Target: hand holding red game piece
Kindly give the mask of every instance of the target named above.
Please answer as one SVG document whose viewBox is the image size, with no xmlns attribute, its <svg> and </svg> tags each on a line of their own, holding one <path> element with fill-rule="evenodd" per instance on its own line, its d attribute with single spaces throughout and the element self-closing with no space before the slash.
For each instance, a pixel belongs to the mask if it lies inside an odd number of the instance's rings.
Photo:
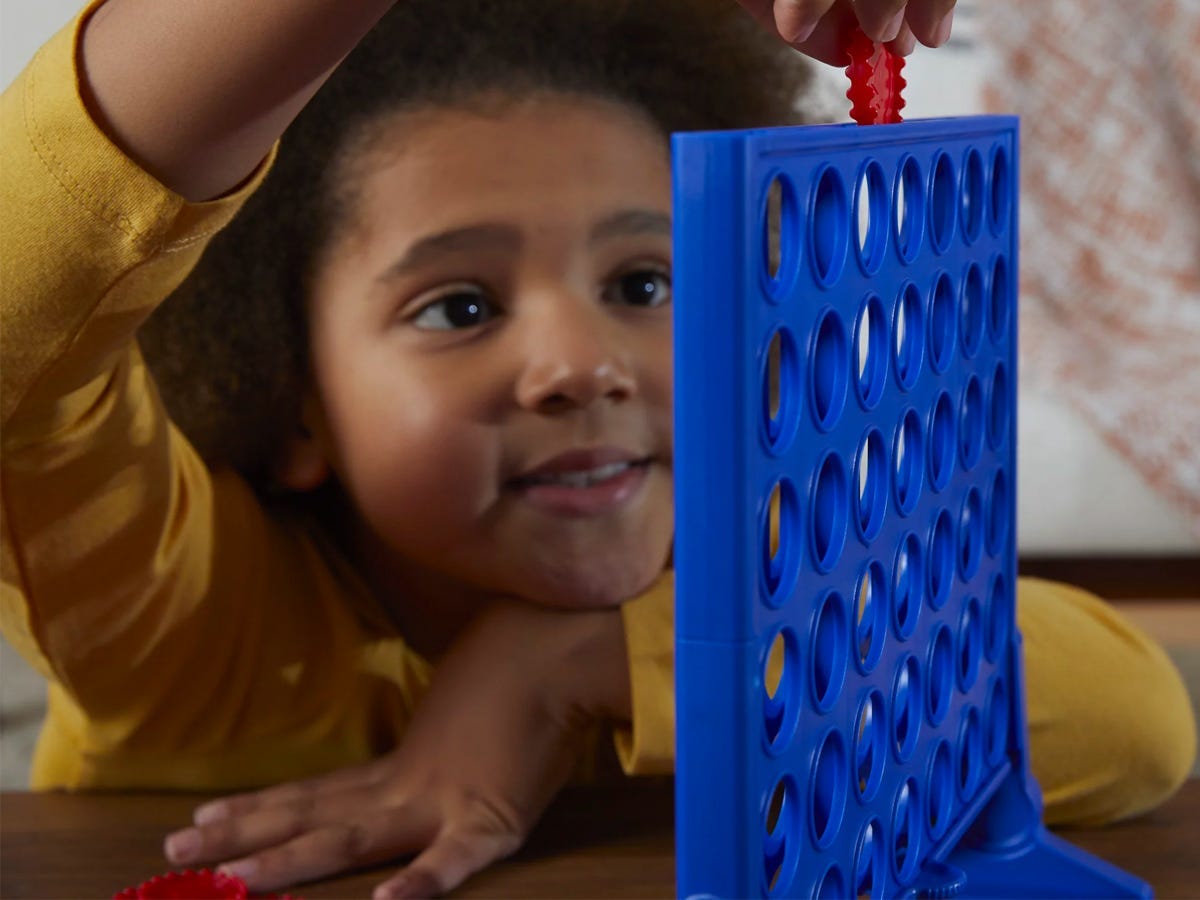
<svg viewBox="0 0 1200 900">
<path fill-rule="evenodd" d="M 839 67 L 844 65 L 847 36 L 858 27 L 873 40 L 884 44 L 897 55 L 908 55 L 918 41 L 929 47 L 941 46 L 949 39 L 956 0 L 812 0 L 739 0 L 742 6 L 765 28 L 777 34 L 786 42 L 812 58 Z"/>
</svg>

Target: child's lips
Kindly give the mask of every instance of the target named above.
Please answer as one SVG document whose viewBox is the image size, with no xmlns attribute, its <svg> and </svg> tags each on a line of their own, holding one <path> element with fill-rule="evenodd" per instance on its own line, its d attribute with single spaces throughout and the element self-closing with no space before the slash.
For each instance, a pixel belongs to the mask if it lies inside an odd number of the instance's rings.
<svg viewBox="0 0 1200 900">
<path fill-rule="evenodd" d="M 522 499 L 541 511 L 554 515 L 578 518 L 602 515 L 619 509 L 638 493 L 647 480 L 652 459 L 644 459 L 602 464 L 583 469 L 565 470 L 558 472 L 541 472 L 513 480 L 509 485 Z"/>
</svg>

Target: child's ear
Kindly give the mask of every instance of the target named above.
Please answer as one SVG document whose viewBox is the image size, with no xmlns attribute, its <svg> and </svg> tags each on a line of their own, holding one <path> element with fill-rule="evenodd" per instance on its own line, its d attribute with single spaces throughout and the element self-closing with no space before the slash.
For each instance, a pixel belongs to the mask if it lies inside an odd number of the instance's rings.
<svg viewBox="0 0 1200 900">
<path fill-rule="evenodd" d="M 279 485 L 289 490 L 300 493 L 315 490 L 327 481 L 332 472 L 325 446 L 318 436 L 320 427 L 314 420 L 316 413 L 310 402 L 306 402 L 302 421 L 296 423 L 293 433 L 282 449 L 274 467 L 274 478 Z"/>
</svg>

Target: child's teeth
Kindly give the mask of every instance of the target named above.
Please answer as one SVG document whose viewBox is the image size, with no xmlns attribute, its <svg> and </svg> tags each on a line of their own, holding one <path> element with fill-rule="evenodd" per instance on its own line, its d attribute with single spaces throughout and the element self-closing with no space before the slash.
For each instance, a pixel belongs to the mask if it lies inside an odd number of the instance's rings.
<svg viewBox="0 0 1200 900">
<path fill-rule="evenodd" d="M 578 472 L 567 472 L 534 477 L 533 482 L 539 484 L 560 484 L 574 488 L 583 488 L 615 476 L 630 468 L 630 463 L 624 462 L 618 462 L 597 467 L 590 470 Z"/>
</svg>

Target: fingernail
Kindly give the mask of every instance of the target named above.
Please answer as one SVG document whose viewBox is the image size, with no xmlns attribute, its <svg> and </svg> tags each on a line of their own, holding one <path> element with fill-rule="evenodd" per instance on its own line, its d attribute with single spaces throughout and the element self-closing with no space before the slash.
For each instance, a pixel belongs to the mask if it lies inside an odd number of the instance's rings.
<svg viewBox="0 0 1200 900">
<path fill-rule="evenodd" d="M 223 803 L 215 802 L 198 807 L 194 812 L 193 819 L 195 825 L 200 826 L 208 824 L 226 818 L 228 814 L 227 809 Z"/>
<path fill-rule="evenodd" d="M 249 880 L 255 876 L 259 868 L 257 861 L 253 859 L 246 859 L 222 865 L 216 870 L 220 873 L 245 880 Z"/>
<path fill-rule="evenodd" d="M 165 854 L 173 864 L 186 863 L 192 860 L 199 854 L 201 847 L 201 835 L 196 829 L 187 829 L 168 836 L 165 846 Z"/>
<path fill-rule="evenodd" d="M 940 46 L 946 43 L 949 39 L 951 33 L 953 20 L 953 12 L 951 11 L 945 15 L 936 28 L 934 38 L 934 46 Z"/>
<path fill-rule="evenodd" d="M 816 29 L 820 21 L 818 18 L 800 20 L 795 28 L 791 30 L 790 34 L 784 36 L 788 43 L 795 45 L 802 43 L 810 37 Z"/>
<path fill-rule="evenodd" d="M 886 43 L 892 41 L 897 37 L 905 21 L 905 9 L 903 6 L 886 24 L 880 31 L 878 41 Z"/>
<path fill-rule="evenodd" d="M 402 877 L 397 877 L 383 884 L 378 885 L 373 892 L 372 896 L 372 900 L 400 900 L 406 896 L 404 891 L 409 882 Z"/>
</svg>

